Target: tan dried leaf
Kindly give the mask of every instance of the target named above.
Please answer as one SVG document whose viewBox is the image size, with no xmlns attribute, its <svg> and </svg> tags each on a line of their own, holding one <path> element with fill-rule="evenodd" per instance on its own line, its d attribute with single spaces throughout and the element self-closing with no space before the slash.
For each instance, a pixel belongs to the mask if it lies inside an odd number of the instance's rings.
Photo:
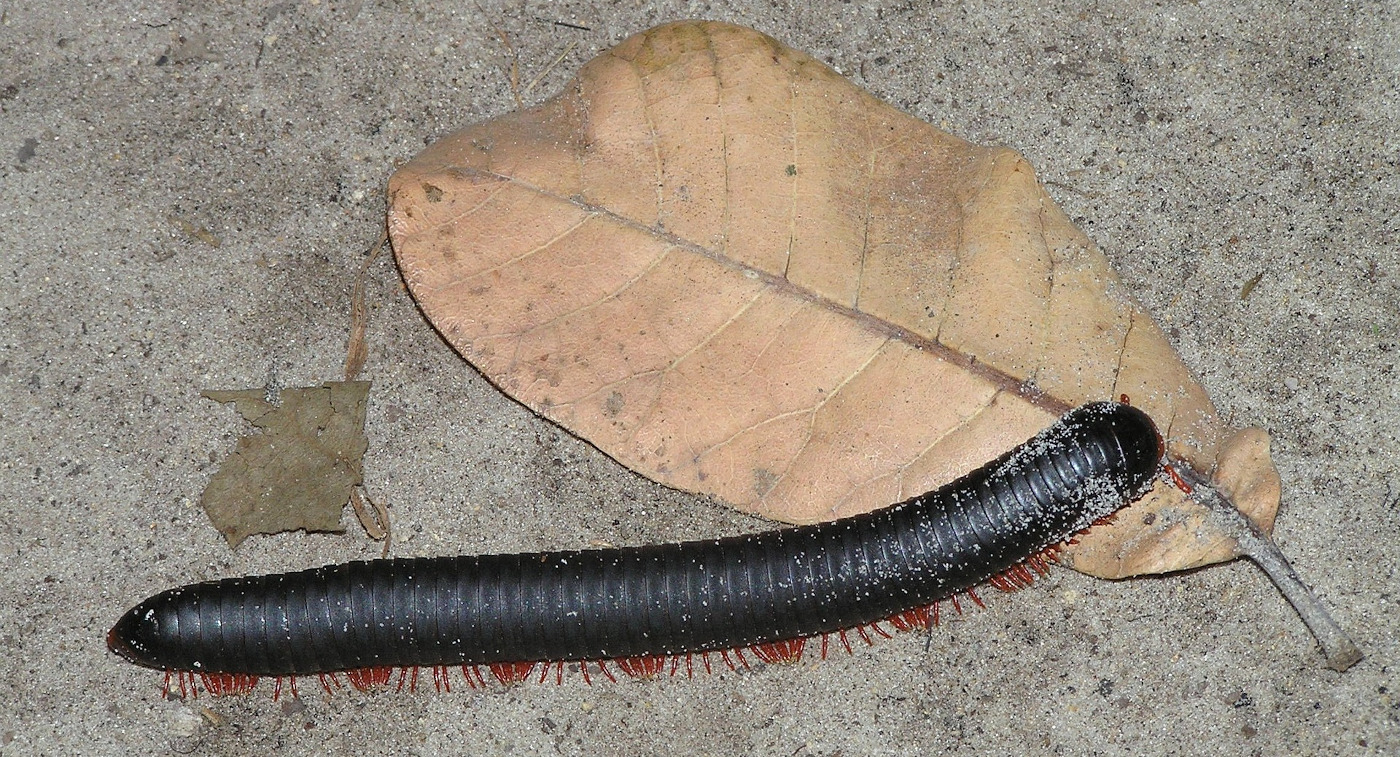
<svg viewBox="0 0 1400 757">
<path fill-rule="evenodd" d="M 1215 481 L 1260 522 L 1270 523 L 1278 502 L 1277 477 L 1257 434 L 1231 436 L 1156 324 L 1133 301 L 1098 250 L 1048 198 L 1024 158 L 1010 149 L 975 146 L 887 106 L 819 62 L 754 31 L 720 23 L 683 21 L 636 35 L 588 63 L 562 94 L 544 104 L 468 128 L 432 145 L 390 179 L 389 228 L 400 266 L 423 311 L 451 344 L 504 391 L 644 475 L 674 487 L 713 495 L 737 508 L 798 524 L 879 508 L 942 484 L 1029 437 L 1075 404 L 1127 395 L 1158 422 L 1174 455 L 1200 471 L 1213 472 L 1241 438 L 1252 439 L 1247 464 L 1220 468 Z M 1191 513 L 1201 510 L 1170 486 L 1162 486 L 1071 553 L 1074 568 L 1104 577 L 1168 571 L 1233 556 Z"/>
</svg>

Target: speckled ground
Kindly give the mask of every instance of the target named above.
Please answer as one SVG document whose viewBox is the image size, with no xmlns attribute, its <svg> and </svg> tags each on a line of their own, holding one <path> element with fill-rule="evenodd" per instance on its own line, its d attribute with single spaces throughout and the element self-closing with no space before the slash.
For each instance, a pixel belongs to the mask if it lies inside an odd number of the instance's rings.
<svg viewBox="0 0 1400 757">
<path fill-rule="evenodd" d="M 1400 303 L 1400 91 L 1400 11 L 1392 4 L 1052 2 L 1047 4 L 803 3 L 285 2 L 249 9 L 227 2 L 20 3 L 0 5 L 0 388 L 0 477 L 9 513 L 0 526 L 0 755 L 165 753 L 236 754 L 645 754 L 1393 754 L 1400 750 L 1400 684 L 1396 684 L 1400 387 L 1395 376 Z M 381 227 L 386 177 L 432 138 L 513 108 L 507 36 L 531 103 L 556 91 L 583 61 L 635 31 L 682 17 L 712 17 L 754 26 L 822 59 L 899 107 L 966 138 L 1021 149 L 1071 217 L 1102 246 L 1234 423 L 1270 428 L 1286 489 L 1277 540 L 1370 655 L 1348 674 L 1327 671 L 1298 619 L 1252 565 L 1235 564 L 1164 578 L 1108 583 L 1065 572 L 923 638 L 904 637 L 822 663 L 686 679 L 585 686 L 582 681 L 445 694 L 322 695 L 310 685 L 294 700 L 163 700 L 159 677 L 106 654 L 102 636 L 125 607 L 160 588 L 209 577 L 291 569 L 378 553 L 362 535 L 256 538 L 231 554 L 197 508 L 198 494 L 243 427 L 233 411 L 198 397 L 201 388 L 316 384 L 341 375 L 349 284 Z M 425 326 L 385 257 L 372 268 L 368 482 L 393 508 L 401 556 L 640 542 L 754 530 L 760 522 L 645 482 L 495 392 Z"/>
</svg>

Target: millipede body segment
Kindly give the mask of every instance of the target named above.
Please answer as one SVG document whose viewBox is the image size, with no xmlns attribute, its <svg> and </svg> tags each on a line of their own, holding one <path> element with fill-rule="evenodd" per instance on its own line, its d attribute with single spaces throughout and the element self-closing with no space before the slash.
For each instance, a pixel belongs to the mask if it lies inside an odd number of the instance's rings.
<svg viewBox="0 0 1400 757">
<path fill-rule="evenodd" d="M 928 620 L 928 606 L 984 583 L 1019 585 L 1025 562 L 1111 514 L 1149 489 L 1162 459 L 1161 441 L 1149 417 L 1126 404 L 1098 403 L 1078 408 L 1024 444 L 950 484 L 885 509 L 829 522 L 712 540 L 595 550 L 359 561 L 298 572 L 204 582 L 161 592 L 128 611 L 108 634 L 109 648 L 131 662 L 182 676 L 203 675 L 207 689 L 245 690 L 257 676 L 296 676 L 350 671 L 349 680 L 382 683 L 391 668 L 489 665 L 497 677 L 547 662 L 587 661 L 616 660 L 624 672 L 652 674 L 666 659 L 698 653 L 751 649 L 766 661 L 800 658 L 803 639 L 891 619 L 898 628 Z"/>
</svg>

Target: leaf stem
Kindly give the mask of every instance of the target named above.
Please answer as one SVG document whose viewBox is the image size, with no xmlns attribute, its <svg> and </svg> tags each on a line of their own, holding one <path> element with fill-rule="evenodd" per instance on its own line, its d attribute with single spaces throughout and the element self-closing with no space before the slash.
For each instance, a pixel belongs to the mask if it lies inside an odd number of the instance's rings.
<svg viewBox="0 0 1400 757">
<path fill-rule="evenodd" d="M 1343 628 L 1332 618 L 1316 595 L 1302 580 L 1273 540 L 1251 520 L 1238 510 L 1230 499 L 1187 465 L 1173 466 L 1193 488 L 1192 497 L 1210 512 L 1213 523 L 1237 541 L 1240 552 L 1260 567 L 1294 608 L 1322 648 L 1328 667 L 1339 672 L 1345 671 L 1363 658 L 1363 654 Z"/>
</svg>

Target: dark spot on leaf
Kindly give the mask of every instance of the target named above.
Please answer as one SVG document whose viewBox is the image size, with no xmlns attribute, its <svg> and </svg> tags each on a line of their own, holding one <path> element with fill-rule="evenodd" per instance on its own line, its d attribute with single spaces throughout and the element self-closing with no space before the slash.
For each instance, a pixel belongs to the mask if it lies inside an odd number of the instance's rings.
<svg viewBox="0 0 1400 757">
<path fill-rule="evenodd" d="M 755 469 L 753 475 L 754 475 L 753 490 L 758 497 L 764 497 L 777 483 L 780 477 L 771 471 L 764 469 Z"/>
<path fill-rule="evenodd" d="M 430 183 L 424 182 L 422 185 L 425 197 L 429 203 L 437 203 L 442 201 L 444 194 L 442 189 Z"/>
<path fill-rule="evenodd" d="M 604 407 L 606 414 L 610 417 L 615 417 L 622 412 L 625 406 L 625 400 L 621 392 L 613 391 L 608 396 L 605 402 Z"/>
</svg>

